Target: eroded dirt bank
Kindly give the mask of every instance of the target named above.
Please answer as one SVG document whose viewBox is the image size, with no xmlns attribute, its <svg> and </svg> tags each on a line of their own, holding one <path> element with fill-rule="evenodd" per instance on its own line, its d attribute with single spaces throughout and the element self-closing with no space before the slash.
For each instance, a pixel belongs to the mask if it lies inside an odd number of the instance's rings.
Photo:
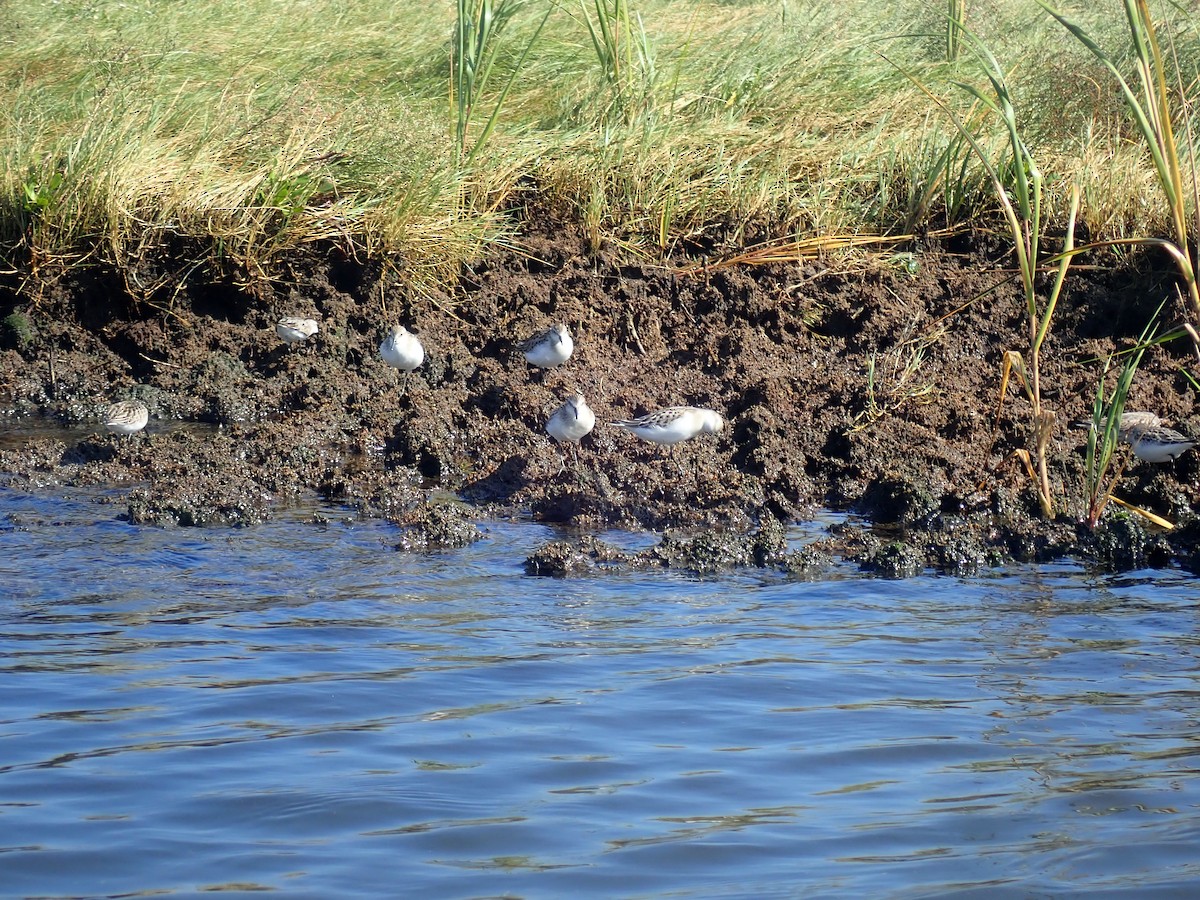
<svg viewBox="0 0 1200 900">
<path fill-rule="evenodd" d="M 1084 434 L 1068 424 L 1088 416 L 1105 355 L 1134 341 L 1170 288 L 1169 272 L 1151 257 L 1119 270 L 1074 270 L 1043 356 L 1043 386 L 1058 420 L 1051 448 L 1060 515 L 1043 522 L 1028 478 L 1010 454 L 1025 442 L 1027 402 L 1013 389 L 993 436 L 1002 350 L 1028 347 L 1023 302 L 1001 259 L 951 246 L 915 248 L 915 254 L 681 274 L 616 258 L 593 259 L 569 229 L 527 241 L 528 253 L 490 258 L 466 274 L 455 293 L 422 299 L 407 291 L 401 275 L 332 255 L 297 260 L 266 295 L 194 280 L 179 293 L 135 301 L 120 280 L 101 271 L 33 284 L 9 279 L 0 295 L 0 403 L 7 428 L 38 415 L 95 429 L 78 440 L 36 439 L 0 452 L 0 473 L 15 486 L 127 482 L 132 521 L 168 525 L 254 523 L 291 498 L 311 492 L 402 524 L 399 546 L 416 549 L 472 540 L 477 519 L 530 512 L 538 520 L 576 525 L 675 529 L 702 542 L 670 541 L 658 554 L 627 557 L 588 538 L 547 546 L 526 563 L 530 572 L 568 573 L 610 564 L 677 565 L 700 569 L 753 564 L 819 572 L 822 555 L 848 555 L 886 574 L 908 574 L 928 565 L 953 573 L 1002 562 L 1079 554 L 1114 567 L 1195 562 L 1197 453 L 1167 465 L 1134 464 L 1123 479 L 1120 495 L 1178 523 L 1171 533 L 1149 533 L 1138 522 L 1112 513 L 1095 536 L 1081 526 Z M 1153 410 L 1182 432 L 1200 433 L 1192 391 L 1183 373 L 1191 349 L 1181 344 L 1147 353 L 1128 407 Z M 727 430 L 665 452 L 605 424 L 674 403 L 713 407 L 729 419 Z M 784 553 L 781 525 L 821 505 L 855 509 L 877 526 L 845 526 L 800 556 Z M 548 415 L 576 389 L 586 395 L 600 422 L 574 460 L 542 430 Z M 577 340 L 574 358 L 557 370 L 533 370 L 513 348 L 513 342 L 557 321 L 566 322 Z M 428 355 L 405 389 L 377 353 L 385 327 L 398 320 L 420 336 Z M 108 437 L 98 423 L 104 405 L 124 398 L 142 398 L 152 410 L 151 426 L 135 438 Z M 309 342 L 285 349 L 272 327 L 281 315 L 312 316 L 323 330 Z"/>
</svg>

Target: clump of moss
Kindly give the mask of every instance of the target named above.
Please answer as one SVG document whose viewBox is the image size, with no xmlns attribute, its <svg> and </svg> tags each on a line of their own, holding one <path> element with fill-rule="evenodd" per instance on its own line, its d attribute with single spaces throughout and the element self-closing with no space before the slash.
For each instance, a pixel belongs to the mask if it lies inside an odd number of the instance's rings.
<svg viewBox="0 0 1200 900">
<path fill-rule="evenodd" d="M 587 575 L 593 570 L 593 564 L 585 550 L 568 541 L 559 541 L 548 542 L 540 547 L 523 562 L 526 575 L 537 576 L 565 577 Z"/>
<path fill-rule="evenodd" d="M 1115 515 L 1106 520 L 1102 527 L 1095 532 L 1093 542 L 1093 554 L 1103 563 L 1115 571 L 1126 571 L 1143 568 L 1166 567 L 1171 561 L 1171 549 L 1164 535 L 1149 531 L 1132 515 Z"/>
<path fill-rule="evenodd" d="M 31 346 L 36 338 L 36 331 L 30 318 L 22 312 L 14 311 L 0 320 L 0 344 L 9 349 L 26 350 Z"/>
<path fill-rule="evenodd" d="M 127 516 L 132 524 L 165 527 L 223 527 L 257 525 L 269 519 L 269 513 L 262 499 L 261 491 L 247 479 L 234 479 L 232 483 L 219 479 L 203 480 L 186 484 L 167 479 L 148 489 L 136 489 L 129 494 Z"/>
<path fill-rule="evenodd" d="M 915 547 L 902 541 L 894 541 L 879 548 L 860 562 L 865 570 L 889 579 L 899 579 L 915 577 L 920 574 L 925 565 L 924 555 Z"/>
</svg>

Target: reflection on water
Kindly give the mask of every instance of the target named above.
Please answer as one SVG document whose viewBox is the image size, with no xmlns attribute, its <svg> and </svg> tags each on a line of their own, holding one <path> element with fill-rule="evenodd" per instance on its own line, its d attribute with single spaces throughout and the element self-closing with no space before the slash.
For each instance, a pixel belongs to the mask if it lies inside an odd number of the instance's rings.
<svg viewBox="0 0 1200 900">
<path fill-rule="evenodd" d="M 108 438 L 116 442 L 123 439 L 110 436 L 98 417 L 96 421 L 68 424 L 42 417 L 31 417 L 15 421 L 6 419 L 4 427 L 0 427 L 0 450 L 21 450 L 35 440 L 57 440 L 71 446 L 92 438 Z M 152 415 L 143 434 L 183 432 L 202 436 L 220 431 L 220 426 L 207 423 L 165 419 Z M 96 413 L 99 418 L 104 406 L 96 407 Z"/>
<path fill-rule="evenodd" d="M 936 894 L 1186 893 L 1200 885 L 1196 580 L 1173 572 L 1094 577 L 1070 565 L 1017 569 L 972 579 L 928 578 L 886 583 L 845 576 L 817 584 L 743 575 L 701 580 L 657 572 L 567 582 L 523 577 L 520 560 L 553 532 L 531 524 L 493 524 L 485 541 L 453 554 L 398 555 L 391 526 L 373 522 L 316 527 L 285 519 L 238 531 L 135 529 L 111 518 L 113 506 L 0 491 L 0 693 L 0 850 L 6 895 L 66 896 L 266 889 L 302 896 L 926 896 Z"/>
</svg>

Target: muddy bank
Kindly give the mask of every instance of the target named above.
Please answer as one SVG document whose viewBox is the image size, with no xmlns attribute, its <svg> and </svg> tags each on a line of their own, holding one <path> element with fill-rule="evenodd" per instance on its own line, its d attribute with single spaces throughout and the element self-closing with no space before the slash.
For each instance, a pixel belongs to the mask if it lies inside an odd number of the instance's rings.
<svg viewBox="0 0 1200 900">
<path fill-rule="evenodd" d="M 0 451 L 0 473 L 14 486 L 128 482 L 128 518 L 152 525 L 251 525 L 309 491 L 401 525 L 398 546 L 414 549 L 453 545 L 472 538 L 476 519 L 519 514 L 589 530 L 604 526 L 652 529 L 709 541 L 652 561 L 701 570 L 742 565 L 808 567 L 781 550 L 776 528 L 825 506 L 856 510 L 873 524 L 835 529 L 811 551 L 814 559 L 847 556 L 880 573 L 905 576 L 928 567 L 960 573 L 1005 562 L 1081 555 L 1109 567 L 1194 563 L 1197 456 L 1193 451 L 1170 465 L 1131 464 L 1118 495 L 1180 524 L 1172 532 L 1154 533 L 1115 511 L 1096 535 L 1083 528 L 1084 436 L 1068 424 L 1088 416 L 1105 355 L 1134 341 L 1171 285 L 1165 262 L 1148 256 L 1119 268 L 1074 271 L 1043 355 L 1043 385 L 1057 422 L 1050 452 L 1060 511 L 1054 522 L 1041 519 L 1029 479 L 1010 454 L 1026 444 L 1027 402 L 1013 389 L 993 432 L 1002 351 L 1028 346 L 1023 302 L 1002 257 L 967 245 L 912 248 L 913 253 L 758 268 L 717 268 L 688 274 L 615 257 L 592 258 L 569 228 L 527 239 L 527 253 L 492 257 L 475 267 L 452 293 L 424 297 L 406 289 L 404 273 L 327 254 L 296 260 L 269 291 L 194 280 L 136 299 L 117 276 L 97 270 L 34 283 L 7 279 L 0 294 L 0 410 L 9 428 L 36 416 L 95 429 L 78 440 L 36 439 Z M 1191 349 L 1179 344 L 1147 353 L 1128 407 L 1153 410 L 1182 432 L 1200 433 L 1191 389 L 1183 373 Z M 675 403 L 711 407 L 727 417 L 727 429 L 665 451 L 605 424 Z M 542 430 L 549 414 L 576 390 L 585 394 L 600 423 L 573 457 Z M 515 340 L 560 321 L 575 335 L 576 354 L 559 369 L 533 370 L 514 349 Z M 421 337 L 427 357 L 405 386 L 377 353 L 386 326 L 398 320 Z M 133 439 L 107 436 L 98 423 L 105 404 L 138 397 L 152 410 L 151 426 Z M 561 574 L 617 559 L 583 538 L 535 559 L 530 568 Z M 316 318 L 322 330 L 309 341 L 286 348 L 272 326 L 284 314 Z"/>
</svg>

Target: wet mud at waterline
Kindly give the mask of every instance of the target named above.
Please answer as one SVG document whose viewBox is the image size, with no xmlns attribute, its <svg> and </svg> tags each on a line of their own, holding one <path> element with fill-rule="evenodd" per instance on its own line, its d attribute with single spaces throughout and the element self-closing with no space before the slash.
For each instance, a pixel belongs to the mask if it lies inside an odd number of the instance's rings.
<svg viewBox="0 0 1200 900">
<path fill-rule="evenodd" d="M 1029 402 L 1013 384 L 995 424 L 1003 353 L 1030 345 L 1024 302 L 1005 260 L 971 245 L 927 247 L 916 253 L 756 267 L 679 269 L 587 254 L 583 241 L 561 231 L 475 265 L 453 290 L 434 297 L 407 290 L 402 273 L 329 254 L 294 260 L 267 291 L 193 281 L 165 297 L 133 298 L 118 275 L 93 270 L 35 283 L 8 278 L 0 294 L 0 410 L 10 431 L 41 417 L 79 428 L 79 439 L 33 438 L 0 450 L 0 474 L 15 488 L 122 483 L 130 521 L 163 526 L 253 524 L 312 491 L 361 515 L 395 521 L 402 550 L 436 549 L 471 542 L 489 517 L 524 516 L 583 529 L 545 546 L 525 561 L 526 572 L 558 575 L 632 566 L 674 566 L 701 571 L 764 565 L 819 577 L 824 560 L 846 557 L 885 575 L 966 571 L 1007 562 L 1080 556 L 1106 566 L 1197 565 L 1196 451 L 1161 465 L 1130 459 L 1116 494 L 1177 524 L 1166 532 L 1113 509 L 1094 533 L 1083 526 L 1086 433 L 1070 426 L 1089 415 L 1107 355 L 1131 347 L 1173 285 L 1165 260 L 1143 256 L 1119 268 L 1073 269 L 1042 354 L 1042 396 L 1056 418 L 1048 453 L 1058 514 L 1047 521 L 1015 450 L 1029 446 Z M 1178 341 L 1145 354 L 1126 408 L 1151 410 L 1185 435 L 1200 434 L 1187 368 L 1192 348 Z M 668 448 L 609 425 L 678 404 L 716 410 L 725 426 Z M 861 515 L 800 552 L 787 551 L 784 527 L 826 505 Z M 578 444 L 559 444 L 544 432 L 548 418 L 572 395 L 583 394 L 597 424 Z M 545 369 L 527 363 L 517 345 L 560 322 L 575 340 L 569 360 Z M 411 374 L 390 366 L 380 357 L 380 343 L 395 323 L 419 337 L 425 357 Z M 650 529 L 670 536 L 651 552 L 625 553 L 589 535 L 606 527 Z M 149 426 L 130 436 L 105 432 L 104 411 L 118 400 L 141 400 L 150 410 Z M 316 320 L 318 332 L 289 346 L 275 330 L 282 316 Z"/>
</svg>

